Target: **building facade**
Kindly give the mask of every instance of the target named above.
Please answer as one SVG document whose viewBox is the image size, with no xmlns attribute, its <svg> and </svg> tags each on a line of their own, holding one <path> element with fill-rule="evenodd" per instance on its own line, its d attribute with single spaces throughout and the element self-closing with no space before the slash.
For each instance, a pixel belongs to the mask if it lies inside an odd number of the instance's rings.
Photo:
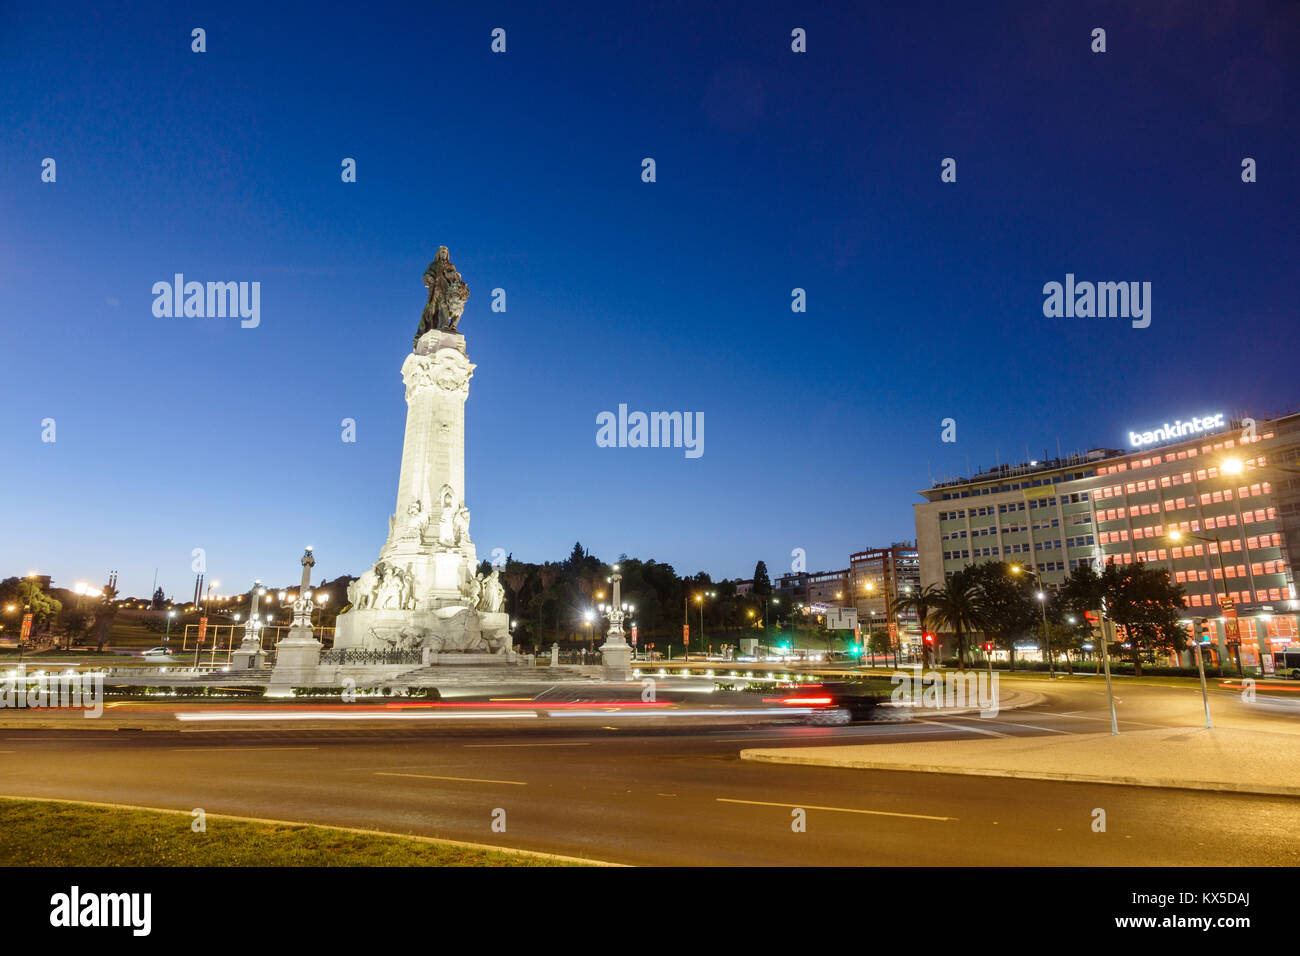
<svg viewBox="0 0 1300 956">
<path fill-rule="evenodd" d="M 1098 448 L 1081 455 L 996 468 L 962 479 L 941 483 L 919 494 L 927 500 L 914 506 L 921 585 L 942 584 L 959 568 L 988 561 L 1004 561 L 1036 568 L 1046 589 L 1056 588 L 1079 564 L 1136 563 L 1164 568 L 1186 591 L 1187 618 L 1212 631 L 1222 660 L 1233 629 L 1226 618 L 1236 611 L 1242 664 L 1257 666 L 1263 639 L 1265 652 L 1296 644 L 1296 589 L 1292 570 L 1300 544 L 1300 478 L 1276 467 L 1293 467 L 1300 456 L 1300 412 L 1263 419 L 1206 416 L 1128 435 L 1129 450 Z"/>
<path fill-rule="evenodd" d="M 850 555 L 849 586 L 852 597 L 851 606 L 857 607 L 859 624 L 865 632 L 892 624 L 904 643 L 919 650 L 921 638 L 920 628 L 914 611 L 909 610 L 896 614 L 889 613 L 900 596 L 912 593 L 920 587 L 920 569 L 918 552 L 914 542 L 896 542 L 885 548 L 868 549 Z"/>
<path fill-rule="evenodd" d="M 775 581 L 773 594 L 797 610 L 802 606 L 807 609 L 813 605 L 829 607 L 846 607 L 853 606 L 849 598 L 849 573 L 847 569 L 836 571 L 812 572 L 793 572 L 782 575 Z"/>
</svg>

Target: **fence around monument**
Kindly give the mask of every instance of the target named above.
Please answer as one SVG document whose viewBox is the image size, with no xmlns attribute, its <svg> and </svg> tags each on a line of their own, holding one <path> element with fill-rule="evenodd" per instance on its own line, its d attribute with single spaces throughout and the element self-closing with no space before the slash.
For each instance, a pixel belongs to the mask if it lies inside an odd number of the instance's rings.
<svg viewBox="0 0 1300 956">
<path fill-rule="evenodd" d="M 246 628 L 245 624 L 208 625 L 201 649 L 198 645 L 199 624 L 185 624 L 181 647 L 173 653 L 193 654 L 198 650 L 200 664 L 230 664 L 233 651 L 238 649 L 243 639 Z M 274 660 L 276 643 L 291 630 L 289 626 L 264 625 L 261 629 L 260 644 L 270 660 Z M 317 626 L 312 629 L 313 635 L 327 650 L 333 648 L 335 628 Z"/>
</svg>

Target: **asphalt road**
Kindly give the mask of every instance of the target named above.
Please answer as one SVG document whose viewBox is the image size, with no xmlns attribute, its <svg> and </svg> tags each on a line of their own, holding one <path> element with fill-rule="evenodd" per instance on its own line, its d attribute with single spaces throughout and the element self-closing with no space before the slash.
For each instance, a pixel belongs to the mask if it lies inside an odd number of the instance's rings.
<svg viewBox="0 0 1300 956">
<path fill-rule="evenodd" d="M 910 721 L 825 728 L 795 726 L 661 727 L 617 716 L 595 721 L 477 721 L 273 730 L 205 725 L 148 733 L 0 729 L 0 794 L 57 797 L 351 826 L 502 845 L 622 863 L 649 865 L 1295 865 L 1300 862 L 1300 802 L 1295 799 L 1009 779 L 786 766 L 740 761 L 739 750 L 754 745 L 855 743 L 1105 731 L 1109 723 L 1101 687 L 1032 682 L 1023 686 L 1047 696 L 1043 704 L 992 718 L 915 716 Z M 1201 718 L 1199 690 L 1131 685 L 1119 690 L 1121 729 L 1197 725 Z M 1292 694 L 1245 703 L 1237 694 L 1217 692 L 1212 703 L 1220 725 L 1295 731 L 1300 720 Z M 1093 809 L 1106 810 L 1107 832 L 1092 832 Z M 492 832 L 493 813 L 505 810 L 506 833 Z M 796 807 L 806 812 L 806 832 L 792 829 Z"/>
</svg>

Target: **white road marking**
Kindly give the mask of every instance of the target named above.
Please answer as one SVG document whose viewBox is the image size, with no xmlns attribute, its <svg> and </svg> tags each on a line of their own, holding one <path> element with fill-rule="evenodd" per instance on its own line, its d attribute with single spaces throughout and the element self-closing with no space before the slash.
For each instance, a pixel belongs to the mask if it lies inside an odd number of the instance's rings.
<svg viewBox="0 0 1300 956">
<path fill-rule="evenodd" d="M 1009 737 L 1010 735 L 991 730 L 988 730 L 967 725 L 954 724 L 941 724 L 935 721 L 921 721 L 924 723 L 936 726 L 947 726 L 951 729 L 959 731 L 969 731 L 983 735 L 1001 738 Z"/>
<path fill-rule="evenodd" d="M 490 779 L 432 775 L 408 773 L 384 772 L 376 772 L 376 775 L 452 781 L 497 784 L 525 786 L 527 782 Z"/>
<path fill-rule="evenodd" d="M 1008 721 L 995 718 L 989 718 L 990 722 L 1011 726 L 1033 729 L 1055 734 L 1070 735 L 1069 732 L 1052 728 Z"/>
</svg>

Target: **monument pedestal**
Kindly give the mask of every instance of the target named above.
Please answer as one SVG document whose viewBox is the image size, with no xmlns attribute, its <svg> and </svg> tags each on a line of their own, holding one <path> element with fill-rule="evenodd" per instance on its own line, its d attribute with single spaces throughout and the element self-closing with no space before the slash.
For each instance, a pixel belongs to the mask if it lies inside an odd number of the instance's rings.
<svg viewBox="0 0 1300 956">
<path fill-rule="evenodd" d="M 602 656 L 602 675 L 605 680 L 622 681 L 632 679 L 632 672 L 631 663 L 633 650 L 628 644 L 624 643 L 613 644 L 608 641 L 599 648 Z"/>
<path fill-rule="evenodd" d="M 246 639 L 232 654 L 232 668 L 237 669 L 256 669 L 264 666 L 266 655 L 257 641 L 250 641 Z"/>
<path fill-rule="evenodd" d="M 324 646 L 313 637 L 309 627 L 300 633 L 298 628 L 292 628 L 288 636 L 276 645 L 277 659 L 269 684 L 271 690 L 287 690 L 293 687 L 313 686 L 316 682 L 320 655 Z"/>
<path fill-rule="evenodd" d="M 309 581 L 310 569 L 315 563 L 310 547 L 302 558 L 303 576 L 299 596 L 293 605 L 293 620 L 288 635 L 276 645 L 276 664 L 269 683 L 269 692 L 282 694 L 294 687 L 313 686 L 317 683 L 320 656 L 323 648 L 322 643 L 315 639 L 311 623 L 311 616 L 314 606 L 310 598 Z"/>
</svg>

